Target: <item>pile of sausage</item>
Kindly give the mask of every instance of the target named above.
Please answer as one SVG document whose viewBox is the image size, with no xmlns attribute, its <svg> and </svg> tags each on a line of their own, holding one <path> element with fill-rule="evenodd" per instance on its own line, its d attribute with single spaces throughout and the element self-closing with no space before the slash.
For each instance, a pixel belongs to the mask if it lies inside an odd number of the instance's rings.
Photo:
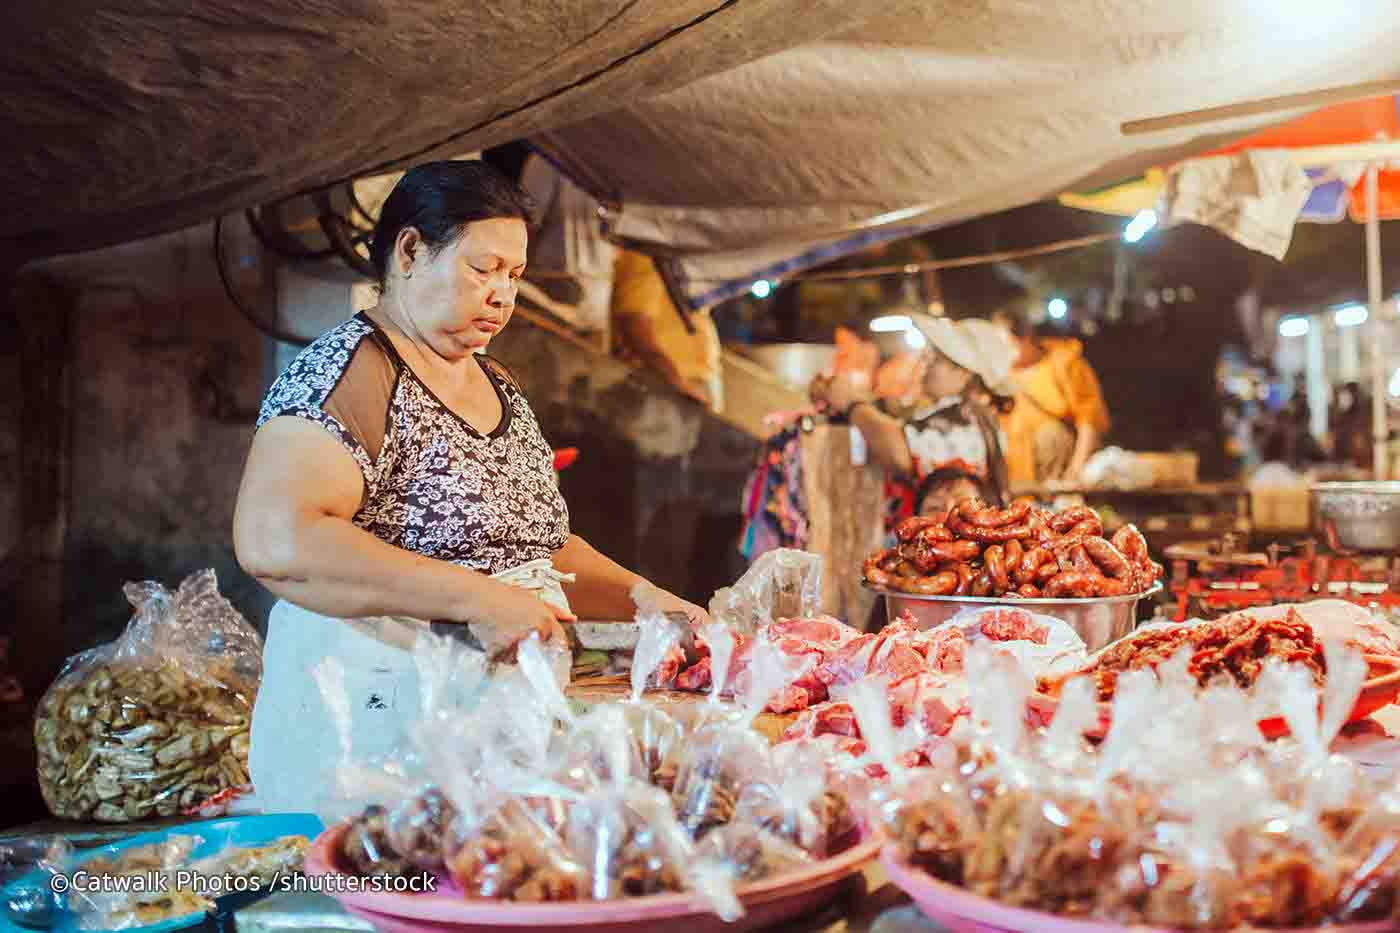
<svg viewBox="0 0 1400 933">
<path fill-rule="evenodd" d="M 1124 526 L 1109 540 L 1104 538 L 1102 522 L 1094 509 L 1082 505 L 1056 513 L 1036 507 L 1030 499 L 1018 500 L 1006 509 L 993 508 L 975 498 L 956 503 L 945 516 L 908 518 L 895 529 L 899 546 L 875 552 L 863 563 L 865 580 L 876 588 L 918 595 L 1035 598 L 1089 598 L 1118 596 L 1147 591 L 1163 575 L 1163 567 L 1151 560 L 1145 538 L 1133 525 Z"/>
</svg>

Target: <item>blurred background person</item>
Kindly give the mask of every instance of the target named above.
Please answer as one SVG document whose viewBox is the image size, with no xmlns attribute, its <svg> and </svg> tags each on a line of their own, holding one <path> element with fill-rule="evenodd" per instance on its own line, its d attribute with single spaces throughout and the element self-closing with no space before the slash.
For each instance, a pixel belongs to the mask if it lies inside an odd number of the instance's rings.
<svg viewBox="0 0 1400 933">
<path fill-rule="evenodd" d="M 1016 403 L 1003 420 L 1008 442 L 1006 455 L 1009 477 L 1013 484 L 1077 481 L 1092 454 L 1100 447 L 1111 421 L 1097 376 L 1084 355 L 1082 342 L 1073 338 L 1039 338 L 1027 318 L 1016 310 L 1004 309 L 993 314 L 992 322 L 1004 330 L 1017 348 L 1011 375 Z"/>
</svg>

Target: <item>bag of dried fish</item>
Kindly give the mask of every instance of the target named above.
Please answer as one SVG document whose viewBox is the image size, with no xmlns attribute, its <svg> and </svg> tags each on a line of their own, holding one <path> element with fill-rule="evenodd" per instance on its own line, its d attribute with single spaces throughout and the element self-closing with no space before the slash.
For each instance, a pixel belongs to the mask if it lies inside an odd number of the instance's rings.
<svg viewBox="0 0 1400 933">
<path fill-rule="evenodd" d="M 124 822 L 177 815 L 230 788 L 246 786 L 250 715 L 261 675 L 261 641 L 255 629 L 219 593 L 212 569 L 189 576 L 173 594 L 157 583 L 128 584 L 124 591 L 137 612 L 117 640 L 72 657 L 40 702 L 35 723 L 39 784 L 53 815 L 67 819 Z"/>
</svg>

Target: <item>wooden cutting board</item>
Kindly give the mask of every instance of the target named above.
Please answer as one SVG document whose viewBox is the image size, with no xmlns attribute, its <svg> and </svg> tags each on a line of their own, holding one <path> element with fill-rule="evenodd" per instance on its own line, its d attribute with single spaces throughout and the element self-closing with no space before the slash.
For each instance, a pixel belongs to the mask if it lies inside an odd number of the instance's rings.
<svg viewBox="0 0 1400 933">
<path fill-rule="evenodd" d="M 631 694 L 630 680 L 625 676 L 602 676 L 579 679 L 570 684 L 565 691 L 566 697 L 584 705 L 595 703 L 620 701 L 628 699 Z M 707 694 L 666 689 L 645 691 L 643 701 L 663 707 L 676 707 L 675 714 L 683 716 L 687 708 L 695 709 L 709 702 Z M 781 715 L 765 712 L 756 717 L 753 728 L 772 742 L 776 742 L 787 727 L 796 720 L 797 714 Z"/>
</svg>

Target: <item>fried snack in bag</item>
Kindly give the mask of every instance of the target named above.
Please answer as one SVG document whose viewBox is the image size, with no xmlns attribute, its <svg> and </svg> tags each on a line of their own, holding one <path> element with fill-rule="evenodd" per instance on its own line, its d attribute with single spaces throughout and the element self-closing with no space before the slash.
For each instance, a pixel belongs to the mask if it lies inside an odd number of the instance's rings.
<svg viewBox="0 0 1400 933">
<path fill-rule="evenodd" d="M 123 588 L 136 613 L 118 639 L 70 658 L 40 702 L 35 722 L 39 785 L 52 814 L 65 819 L 122 822 L 177 815 L 222 792 L 248 785 L 247 759 L 251 713 L 261 676 L 261 641 L 257 632 L 219 592 L 214 571 L 204 570 L 185 579 L 174 594 L 152 581 Z"/>
<path fill-rule="evenodd" d="M 845 794 L 828 786 L 825 757 L 814 747 L 795 742 L 773 748 L 773 781 L 754 781 L 741 790 L 736 809 L 736 822 L 761 830 L 818 858 L 831 854 L 835 844 L 847 839 L 856 827 L 851 806 Z"/>
<path fill-rule="evenodd" d="M 449 835 L 445 856 L 447 871 L 468 897 L 503 899 L 534 902 L 576 900 L 588 891 L 587 871 L 571 858 L 561 839 L 520 797 L 506 797 L 480 822 L 460 815 Z"/>
<path fill-rule="evenodd" d="M 787 840 L 752 823 L 735 822 L 715 828 L 701 840 L 696 849 L 699 856 L 720 866 L 724 872 L 736 882 L 751 883 L 806 867 L 813 862 L 813 855 Z"/>
</svg>

